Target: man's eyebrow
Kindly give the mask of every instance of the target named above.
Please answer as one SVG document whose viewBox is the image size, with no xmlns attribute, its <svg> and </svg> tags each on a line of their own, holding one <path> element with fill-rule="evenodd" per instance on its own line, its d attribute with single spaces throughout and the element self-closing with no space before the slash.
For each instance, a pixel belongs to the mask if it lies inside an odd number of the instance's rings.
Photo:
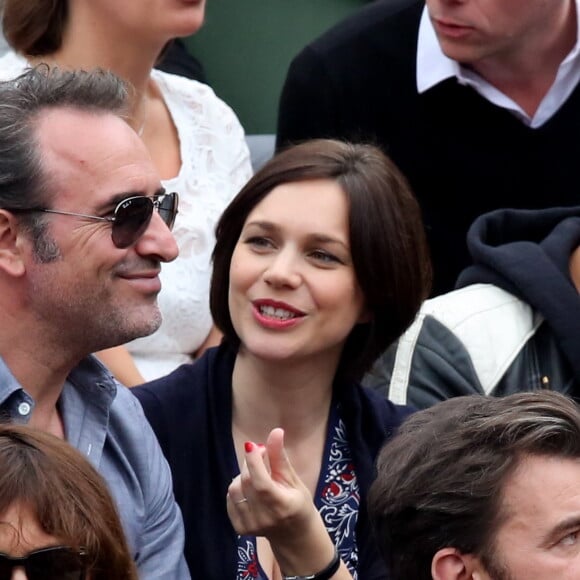
<svg viewBox="0 0 580 580">
<path fill-rule="evenodd" d="M 548 544 L 557 540 L 566 535 L 567 533 L 576 529 L 580 531 L 580 514 L 576 514 L 565 519 L 560 522 L 549 531 L 544 538 L 544 543 Z"/>
<path fill-rule="evenodd" d="M 119 193 L 114 195 L 101 205 L 99 208 L 100 211 L 104 211 L 108 209 L 113 209 L 119 204 L 128 198 L 138 196 L 147 196 L 147 194 L 142 191 L 133 191 L 129 192 L 125 192 Z M 166 190 L 161 186 L 151 197 L 155 198 L 156 197 L 164 194 Z"/>
</svg>

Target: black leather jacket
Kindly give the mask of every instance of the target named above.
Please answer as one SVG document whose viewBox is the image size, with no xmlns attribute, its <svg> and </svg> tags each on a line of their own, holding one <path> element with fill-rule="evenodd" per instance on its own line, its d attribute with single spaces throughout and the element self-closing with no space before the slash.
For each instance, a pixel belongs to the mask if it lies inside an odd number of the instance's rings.
<svg viewBox="0 0 580 580">
<path fill-rule="evenodd" d="M 558 340 L 540 314 L 515 296 L 490 284 L 475 284 L 425 302 L 414 324 L 377 362 L 365 380 L 365 384 L 388 396 L 394 402 L 410 404 L 418 408 L 425 408 L 450 397 L 473 394 L 505 395 L 525 390 L 552 389 L 578 398 L 580 394 L 578 380 L 558 345 Z"/>
</svg>

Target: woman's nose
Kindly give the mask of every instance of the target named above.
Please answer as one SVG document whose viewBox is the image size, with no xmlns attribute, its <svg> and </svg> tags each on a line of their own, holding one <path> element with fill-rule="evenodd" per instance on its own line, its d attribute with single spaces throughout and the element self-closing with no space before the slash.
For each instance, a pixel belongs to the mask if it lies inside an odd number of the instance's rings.
<svg viewBox="0 0 580 580">
<path fill-rule="evenodd" d="M 275 287 L 287 286 L 288 287 L 295 287 L 299 285 L 301 281 L 301 276 L 298 265 L 298 259 L 291 250 L 283 250 L 274 255 L 268 266 L 264 272 L 264 278 L 265 282 Z"/>
</svg>

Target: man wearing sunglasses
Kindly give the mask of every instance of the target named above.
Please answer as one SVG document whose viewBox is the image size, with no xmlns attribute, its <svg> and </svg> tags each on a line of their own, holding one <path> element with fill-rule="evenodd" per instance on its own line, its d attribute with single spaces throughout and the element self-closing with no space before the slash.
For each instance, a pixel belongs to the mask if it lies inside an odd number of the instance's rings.
<svg viewBox="0 0 580 580">
<path fill-rule="evenodd" d="M 173 497 L 170 472 L 136 399 L 115 381 L 91 353 L 152 333 L 161 324 L 157 301 L 160 265 L 177 257 L 177 246 L 170 231 L 177 212 L 178 194 L 165 192 L 144 145 L 123 118 L 129 92 L 123 83 L 110 73 L 61 72 L 40 66 L 9 82 L 0 83 L 0 348 L 0 419 L 28 424 L 66 439 L 83 453 L 104 476 L 114 496 L 141 579 L 189 579 L 183 556 L 183 525 Z"/>
</svg>

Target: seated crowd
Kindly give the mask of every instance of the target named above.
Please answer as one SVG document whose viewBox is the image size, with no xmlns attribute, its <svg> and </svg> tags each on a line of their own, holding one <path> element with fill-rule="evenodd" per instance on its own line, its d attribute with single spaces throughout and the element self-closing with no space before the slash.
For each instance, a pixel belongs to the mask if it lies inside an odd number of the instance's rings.
<svg viewBox="0 0 580 580">
<path fill-rule="evenodd" d="M 306 48 L 292 64 L 281 100 L 278 152 L 252 176 L 242 129 L 233 112 L 200 82 L 153 70 L 174 37 L 194 33 L 203 22 L 204 0 L 163 9 L 128 0 L 116 11 L 108 0 L 34 0 L 25 11 L 21 2 L 5 0 L 1 21 L 13 51 L 0 60 L 0 387 L 0 579 L 433 580 L 567 580 L 580 577 L 580 369 L 577 328 L 580 317 L 580 206 L 570 194 L 569 147 L 554 146 L 579 119 L 569 104 L 580 98 L 579 0 L 528 0 L 506 9 L 502 0 L 453 2 L 445 0 L 377 0 Z M 372 98 L 365 108 L 358 93 L 384 73 L 378 62 L 394 75 L 380 109 Z M 551 189 L 542 172 L 553 173 L 554 148 L 562 151 L 563 169 Z M 393 31 L 408 55 L 397 62 L 390 44 Z M 514 166 L 506 165 L 506 149 L 523 143 Z M 530 53 L 545 50 L 541 65 L 530 74 Z M 468 204 L 471 185 L 478 204 Z"/>
</svg>

